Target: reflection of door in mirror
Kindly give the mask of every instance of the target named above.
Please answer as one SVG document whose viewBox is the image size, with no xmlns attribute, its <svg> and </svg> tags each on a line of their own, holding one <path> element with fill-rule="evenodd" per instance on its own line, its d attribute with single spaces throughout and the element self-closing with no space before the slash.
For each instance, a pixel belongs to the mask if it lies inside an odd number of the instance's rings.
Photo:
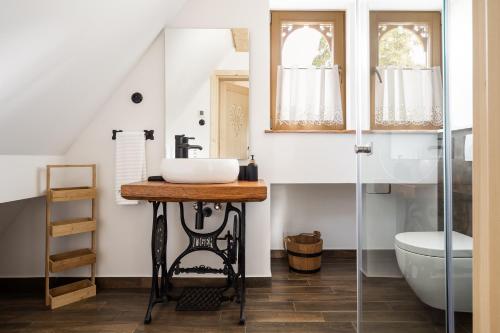
<svg viewBox="0 0 500 333">
<path fill-rule="evenodd" d="M 244 71 L 219 71 L 214 74 L 212 85 L 212 111 L 211 146 L 210 158 L 229 158 L 248 159 L 248 125 L 249 95 L 248 72 Z"/>
<path fill-rule="evenodd" d="M 248 124 L 248 87 L 239 84 L 239 82 L 223 81 L 220 84 L 219 125 L 219 158 L 234 157 L 241 159 L 246 159 L 248 146 L 247 130 Z"/>
</svg>

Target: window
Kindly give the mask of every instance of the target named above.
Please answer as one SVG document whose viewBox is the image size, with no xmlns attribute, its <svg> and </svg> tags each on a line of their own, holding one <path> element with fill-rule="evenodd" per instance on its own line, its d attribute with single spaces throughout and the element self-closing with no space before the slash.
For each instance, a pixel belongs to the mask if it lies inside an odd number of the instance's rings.
<svg viewBox="0 0 500 333">
<path fill-rule="evenodd" d="M 441 25 L 439 12 L 370 12 L 370 61 L 372 70 L 371 87 L 371 129 L 400 130 L 414 130 L 437 129 L 442 128 L 442 95 L 441 60 Z"/>
<path fill-rule="evenodd" d="M 271 129 L 276 130 L 305 131 L 316 130 L 345 130 L 345 59 L 344 12 L 296 12 L 274 11 L 271 14 Z"/>
</svg>

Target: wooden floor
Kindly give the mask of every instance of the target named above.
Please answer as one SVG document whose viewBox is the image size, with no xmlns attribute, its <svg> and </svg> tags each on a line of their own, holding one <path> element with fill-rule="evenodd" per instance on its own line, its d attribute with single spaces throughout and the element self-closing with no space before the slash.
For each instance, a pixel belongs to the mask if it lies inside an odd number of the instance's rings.
<svg viewBox="0 0 500 333">
<path fill-rule="evenodd" d="M 156 305 L 153 315 L 153 321 L 149 326 L 142 323 L 148 300 L 148 289 L 110 289 L 100 290 L 95 298 L 87 300 L 52 311 L 47 310 L 40 295 L 2 295 L 0 299 L 0 332 L 19 333 L 42 332 L 46 333 L 97 332 L 109 333 L 174 332 L 261 332 L 270 333 L 321 332 L 356 333 L 356 268 L 354 259 L 325 258 L 321 273 L 311 275 L 302 275 L 288 272 L 287 263 L 281 259 L 272 259 L 272 286 L 248 288 L 247 305 L 247 323 L 245 327 L 238 326 L 238 304 L 225 304 L 220 311 L 208 312 L 176 312 L 174 303 Z M 364 332 L 374 333 L 381 332 L 425 333 L 444 332 L 442 312 L 432 311 L 418 300 L 403 279 L 378 278 L 365 281 Z M 463 314 L 460 318 L 456 332 L 470 333 L 471 317 Z"/>
</svg>

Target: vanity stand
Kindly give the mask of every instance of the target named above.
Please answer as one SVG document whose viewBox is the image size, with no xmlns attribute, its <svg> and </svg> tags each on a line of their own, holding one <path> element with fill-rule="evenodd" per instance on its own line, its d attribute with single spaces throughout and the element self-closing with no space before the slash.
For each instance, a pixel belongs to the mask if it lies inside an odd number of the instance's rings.
<svg viewBox="0 0 500 333">
<path fill-rule="evenodd" d="M 134 200 L 147 200 L 153 204 L 153 223 L 151 241 L 152 265 L 152 283 L 148 308 L 144 321 L 147 324 L 151 322 L 151 313 L 155 304 L 162 303 L 172 300 L 177 300 L 177 311 L 216 310 L 223 301 L 231 301 L 236 300 L 240 305 L 240 324 L 245 324 L 245 226 L 246 202 L 264 201 L 267 196 L 267 188 L 264 182 L 237 181 L 229 184 L 177 184 L 162 182 L 143 182 L 123 185 L 120 192 L 124 198 Z M 197 223 L 204 218 L 199 216 L 202 212 L 202 202 L 210 202 L 225 203 L 225 212 L 222 224 L 215 231 L 207 233 L 200 233 L 189 228 L 186 224 L 184 214 L 184 202 L 196 202 L 198 206 Z M 189 243 L 185 250 L 178 256 L 168 268 L 167 263 L 167 202 L 178 202 L 180 209 L 180 223 L 189 238 Z M 185 288 L 180 297 L 173 294 L 172 281 L 173 275 L 179 275 L 184 273 L 211 274 L 221 274 L 226 276 L 226 284 L 222 287 L 207 287 Z M 218 255 L 222 260 L 223 268 L 214 268 L 203 265 L 192 267 L 182 267 L 182 259 L 187 255 L 199 251 L 208 251 Z M 232 230 L 223 235 L 232 215 Z M 224 248 L 218 247 L 222 243 L 226 243 Z M 234 202 L 239 202 L 239 209 Z M 233 265 L 237 267 L 236 272 Z"/>
</svg>

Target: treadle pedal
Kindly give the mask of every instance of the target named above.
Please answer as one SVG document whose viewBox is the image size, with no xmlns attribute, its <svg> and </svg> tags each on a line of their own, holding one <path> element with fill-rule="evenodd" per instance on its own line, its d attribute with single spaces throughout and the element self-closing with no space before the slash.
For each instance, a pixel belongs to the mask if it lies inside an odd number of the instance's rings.
<svg viewBox="0 0 500 333">
<path fill-rule="evenodd" d="M 209 287 L 189 287 L 184 289 L 180 298 L 177 303 L 176 307 L 176 311 L 215 311 L 219 309 L 223 299 L 223 288 Z"/>
</svg>

